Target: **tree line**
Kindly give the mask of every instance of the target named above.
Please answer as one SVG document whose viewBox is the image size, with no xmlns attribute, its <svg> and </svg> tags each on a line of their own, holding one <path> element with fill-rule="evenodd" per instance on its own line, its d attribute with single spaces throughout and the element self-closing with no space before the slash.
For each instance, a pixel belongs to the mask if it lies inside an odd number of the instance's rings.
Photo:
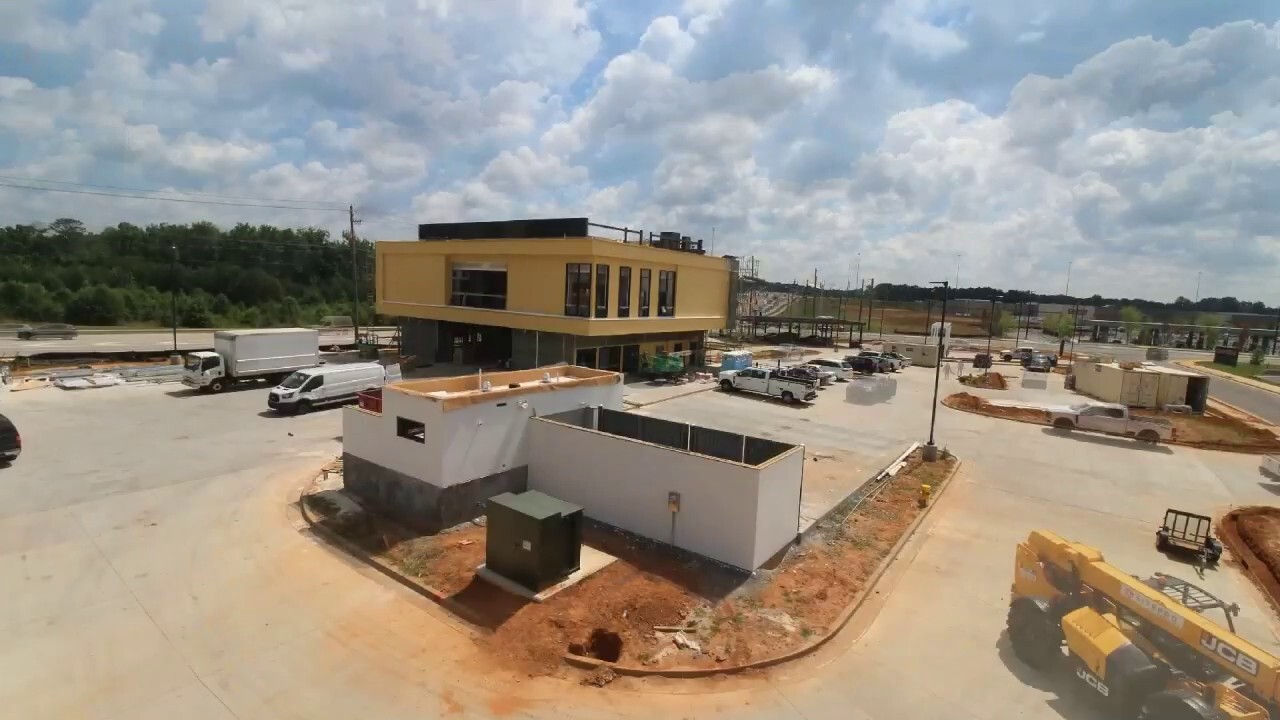
<svg viewBox="0 0 1280 720">
<path fill-rule="evenodd" d="M 999 297 L 1003 303 L 1036 302 L 1040 303 L 1071 304 L 1076 303 L 1096 307 L 1132 307 L 1145 314 L 1155 314 L 1165 311 L 1184 313 L 1256 313 L 1261 314 L 1274 313 L 1275 309 L 1269 308 L 1262 301 L 1247 301 L 1232 297 L 1206 297 L 1196 301 L 1180 296 L 1172 304 L 1138 298 L 1122 298 L 1106 297 L 1096 294 L 1087 297 L 1040 293 L 1014 289 L 1006 290 L 987 286 L 951 288 L 950 297 L 983 300 Z M 937 287 L 887 283 L 878 283 L 864 291 L 868 297 L 891 302 L 921 302 L 940 299 L 940 291 Z M 815 293 L 811 284 L 774 282 L 755 279 L 756 287 L 762 290 L 806 296 Z M 858 290 L 820 288 L 823 297 L 842 298 L 857 298 Z"/>
<path fill-rule="evenodd" d="M 0 228 L 0 319 L 32 323 L 65 322 L 80 325 L 170 325 L 174 297 L 180 327 L 244 327 L 313 324 L 330 315 L 352 315 L 352 248 L 346 237 L 333 239 L 323 228 L 284 228 L 240 223 L 225 231 L 211 223 L 135 225 L 126 222 L 93 233 L 76 219 L 62 218 L 45 225 L 13 225 Z M 359 260 L 361 322 L 374 321 L 372 296 L 374 264 L 372 243 L 357 239 L 355 254 Z"/>
</svg>

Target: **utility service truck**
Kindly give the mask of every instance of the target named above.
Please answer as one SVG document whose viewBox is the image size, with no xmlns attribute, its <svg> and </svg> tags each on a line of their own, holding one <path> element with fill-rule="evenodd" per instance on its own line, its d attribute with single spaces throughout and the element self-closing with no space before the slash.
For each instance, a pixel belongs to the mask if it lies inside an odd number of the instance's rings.
<svg viewBox="0 0 1280 720">
<path fill-rule="evenodd" d="M 1053 427 L 1062 430 L 1086 430 L 1136 439 L 1153 444 L 1174 439 L 1176 430 L 1168 420 L 1157 418 L 1131 416 L 1127 406 L 1114 403 L 1090 402 L 1059 408 L 1048 409 L 1049 419 Z"/>
<path fill-rule="evenodd" d="M 295 371 L 317 366 L 319 362 L 319 338 L 315 329 L 283 328 L 275 329 L 220 331 L 214 332 L 214 350 L 189 353 L 183 372 L 183 384 L 201 391 L 218 393 L 236 383 L 254 380 L 265 380 L 274 386 Z"/>
<path fill-rule="evenodd" d="M 726 391 L 743 391 L 757 393 L 779 398 L 788 404 L 799 400 L 809 401 L 816 398 L 817 380 L 807 380 L 788 375 L 782 370 L 753 367 L 740 370 L 723 371 L 719 376 L 720 386 Z"/>
</svg>

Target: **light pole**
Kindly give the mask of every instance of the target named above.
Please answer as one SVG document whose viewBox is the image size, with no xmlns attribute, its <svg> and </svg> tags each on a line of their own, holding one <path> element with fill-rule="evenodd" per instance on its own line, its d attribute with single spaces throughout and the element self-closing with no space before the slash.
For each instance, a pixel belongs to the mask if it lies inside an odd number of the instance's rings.
<svg viewBox="0 0 1280 720">
<path fill-rule="evenodd" d="M 1198 304 L 1200 290 L 1202 270 L 1197 273 L 1197 279 L 1194 304 Z"/>
<path fill-rule="evenodd" d="M 988 360 L 988 366 L 984 370 L 984 375 L 989 372 L 990 364 L 992 337 L 996 323 L 995 308 L 997 300 L 1003 297 L 998 294 L 992 296 L 991 301 L 991 309 L 989 315 L 988 340 L 986 353 Z"/>
<path fill-rule="evenodd" d="M 178 326 L 176 293 L 178 280 L 177 275 L 177 253 L 176 244 L 171 245 L 172 258 L 171 263 L 171 310 L 172 332 L 172 343 L 173 353 L 176 354 L 178 350 L 177 341 L 177 324 Z"/>
<path fill-rule="evenodd" d="M 944 343 L 945 331 L 945 314 L 949 282 L 945 281 L 933 281 L 929 284 L 942 287 L 942 303 L 940 323 L 940 331 L 938 335 L 938 355 L 935 367 L 935 380 L 932 405 L 929 438 L 923 450 L 923 459 L 928 462 L 937 461 L 938 451 L 934 441 L 938 392 L 940 379 L 940 371 L 945 351 Z"/>
</svg>

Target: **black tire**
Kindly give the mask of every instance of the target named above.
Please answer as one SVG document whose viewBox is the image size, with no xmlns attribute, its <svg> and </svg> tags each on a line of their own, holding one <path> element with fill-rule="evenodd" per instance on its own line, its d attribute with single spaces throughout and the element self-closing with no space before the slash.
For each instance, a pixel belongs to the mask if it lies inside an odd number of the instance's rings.
<svg viewBox="0 0 1280 720">
<path fill-rule="evenodd" d="M 227 384 L 223 379 L 219 378 L 212 381 L 208 387 L 210 393 L 217 394 L 221 393 L 226 390 Z"/>
<path fill-rule="evenodd" d="M 293 414 L 297 415 L 301 415 L 309 413 L 313 410 L 313 406 L 311 402 L 306 400 L 300 400 L 295 405 Z"/>
<path fill-rule="evenodd" d="M 1223 550 L 1221 543 L 1215 539 L 1209 538 L 1206 543 L 1205 556 L 1206 561 L 1210 564 L 1214 564 L 1218 563 L 1221 557 Z"/>
<path fill-rule="evenodd" d="M 1068 418 L 1058 418 L 1054 420 L 1053 427 L 1059 430 L 1074 430 L 1075 426 L 1074 422 Z"/>
<path fill-rule="evenodd" d="M 1016 656 L 1029 667 L 1038 670 L 1043 670 L 1062 657 L 1061 649 L 1062 637 L 1061 630 L 1046 610 L 1034 601 L 1027 598 L 1018 598 L 1010 606 L 1007 621 L 1007 630 L 1012 648 Z"/>
<path fill-rule="evenodd" d="M 1169 549 L 1168 533 L 1162 530 L 1157 532 L 1156 546 L 1157 550 L 1162 552 Z"/>
<path fill-rule="evenodd" d="M 731 392 L 735 390 L 735 388 L 731 381 L 726 379 L 727 380 L 721 380 L 721 389 L 727 392 Z"/>
<path fill-rule="evenodd" d="M 1137 439 L 1148 444 L 1158 444 L 1160 439 L 1159 435 L 1156 431 L 1149 429 L 1144 429 L 1137 434 Z"/>
<path fill-rule="evenodd" d="M 785 404 L 792 404 L 796 401 L 793 393 L 789 391 L 782 391 L 781 398 Z"/>
</svg>

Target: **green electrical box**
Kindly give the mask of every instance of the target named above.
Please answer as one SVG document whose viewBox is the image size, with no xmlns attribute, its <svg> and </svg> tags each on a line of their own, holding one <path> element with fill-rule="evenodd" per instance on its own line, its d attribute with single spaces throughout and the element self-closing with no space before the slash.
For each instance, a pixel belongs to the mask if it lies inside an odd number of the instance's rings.
<svg viewBox="0 0 1280 720">
<path fill-rule="evenodd" d="M 535 592 L 555 584 L 579 569 L 581 552 L 583 508 L 536 491 L 506 493 L 490 498 L 487 505 L 486 566 L 489 570 Z"/>
</svg>

